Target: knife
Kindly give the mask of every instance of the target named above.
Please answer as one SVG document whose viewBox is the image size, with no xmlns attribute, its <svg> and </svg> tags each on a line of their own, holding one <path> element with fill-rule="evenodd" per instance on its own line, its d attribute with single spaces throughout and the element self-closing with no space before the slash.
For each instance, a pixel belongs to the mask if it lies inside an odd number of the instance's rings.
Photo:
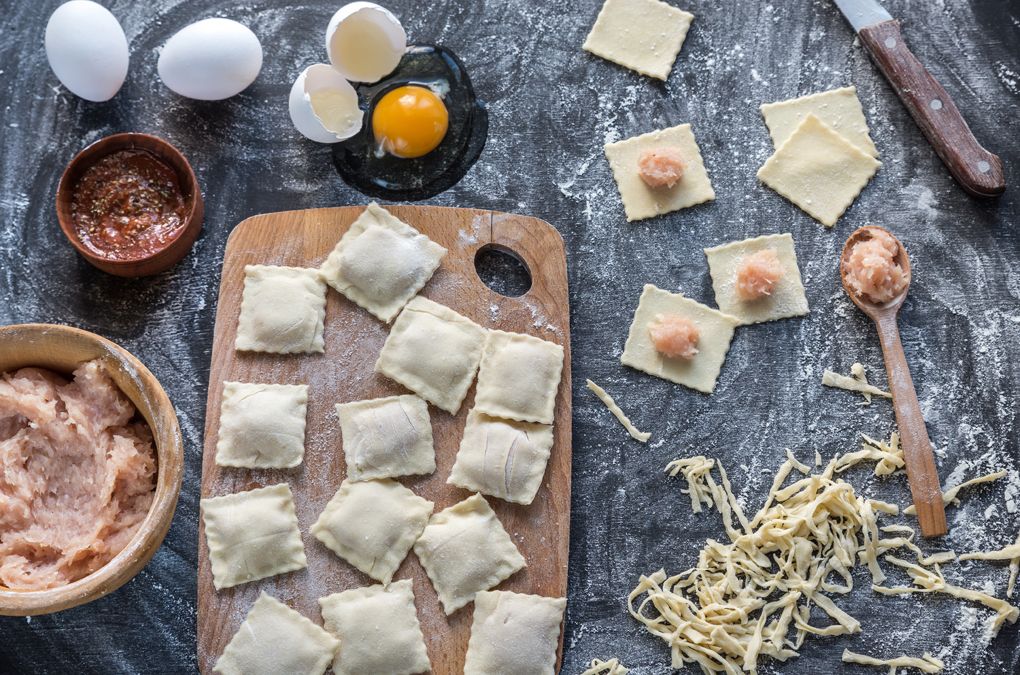
<svg viewBox="0 0 1020 675">
<path fill-rule="evenodd" d="M 889 82 L 949 171 L 967 192 L 978 197 L 996 197 L 1005 191 L 1005 182 L 1000 158 L 982 147 L 974 136 L 949 94 L 916 58 L 906 45 L 900 31 L 900 26 L 876 0 L 834 0 L 869 52 L 873 61 Z"/>
</svg>

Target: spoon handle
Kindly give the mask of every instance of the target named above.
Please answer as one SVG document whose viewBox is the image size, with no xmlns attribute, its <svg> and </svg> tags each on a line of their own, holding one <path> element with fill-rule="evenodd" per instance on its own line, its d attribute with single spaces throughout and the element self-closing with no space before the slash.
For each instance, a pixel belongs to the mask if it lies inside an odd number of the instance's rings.
<svg viewBox="0 0 1020 675">
<path fill-rule="evenodd" d="M 930 441 L 900 339 L 895 311 L 878 316 L 876 323 L 882 349 L 906 466 L 909 484 L 922 534 L 926 537 L 934 537 L 946 534 L 947 526 L 941 489 Z"/>
</svg>

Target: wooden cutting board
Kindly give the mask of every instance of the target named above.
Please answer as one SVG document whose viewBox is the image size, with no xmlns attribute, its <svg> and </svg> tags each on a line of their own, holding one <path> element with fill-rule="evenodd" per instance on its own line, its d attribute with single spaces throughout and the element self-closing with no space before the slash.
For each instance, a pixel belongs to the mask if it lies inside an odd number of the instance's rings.
<svg viewBox="0 0 1020 675">
<path fill-rule="evenodd" d="M 287 355 L 235 352 L 234 346 L 246 264 L 318 267 L 364 207 L 341 207 L 259 215 L 241 222 L 231 234 L 225 250 L 213 345 L 206 420 L 201 496 L 217 496 L 286 481 L 292 488 L 308 564 L 306 569 L 218 591 L 213 588 L 203 523 L 199 527 L 198 610 L 198 655 L 201 672 L 208 674 L 260 592 L 266 591 L 321 625 L 319 598 L 340 591 L 377 583 L 334 554 L 307 532 L 347 474 L 334 404 L 405 393 L 403 387 L 372 371 L 389 327 L 330 288 L 327 295 L 324 354 Z M 494 498 L 488 500 L 527 561 L 527 566 L 497 588 L 556 597 L 566 596 L 570 509 L 571 429 L 569 318 L 566 263 L 563 241 L 553 226 L 536 218 L 490 211 L 422 206 L 388 206 L 388 210 L 449 250 L 437 272 L 421 292 L 424 296 L 450 307 L 485 327 L 531 334 L 563 345 L 566 357 L 556 404 L 555 441 L 542 486 L 531 506 L 512 505 Z M 293 470 L 255 470 L 219 467 L 214 463 L 223 381 L 309 384 L 305 462 Z M 433 670 L 438 675 L 461 674 L 470 631 L 473 604 L 446 617 L 428 578 L 412 550 L 393 579 L 413 579 L 417 608 Z M 456 417 L 430 406 L 438 470 L 430 476 L 403 478 L 400 482 L 434 503 L 436 512 L 470 496 L 469 492 L 446 484 L 475 393 L 473 385 Z M 501 296 L 482 283 L 475 270 L 476 254 L 489 246 L 513 253 L 528 266 L 533 282 L 529 291 L 517 298 Z"/>
</svg>

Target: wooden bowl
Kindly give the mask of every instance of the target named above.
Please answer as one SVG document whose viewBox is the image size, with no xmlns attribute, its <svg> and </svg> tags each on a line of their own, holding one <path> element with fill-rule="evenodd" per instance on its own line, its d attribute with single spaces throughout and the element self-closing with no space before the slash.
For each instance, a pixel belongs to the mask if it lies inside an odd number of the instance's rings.
<svg viewBox="0 0 1020 675">
<path fill-rule="evenodd" d="M 54 612 L 86 603 L 108 594 L 128 581 L 147 564 L 161 544 L 171 524 L 182 482 L 183 466 L 183 443 L 174 407 L 157 380 L 144 365 L 124 349 L 97 335 L 71 327 L 47 324 L 24 324 L 0 327 L 0 373 L 28 366 L 42 367 L 68 375 L 82 363 L 95 359 L 101 359 L 115 383 L 136 407 L 152 430 L 158 465 L 155 495 L 147 515 L 126 547 L 99 570 L 66 586 L 40 591 L 12 591 L 0 586 L 0 615 L 34 615 Z"/>
<path fill-rule="evenodd" d="M 186 158 L 170 143 L 155 136 L 139 133 L 120 133 L 103 138 L 86 147 L 71 160 L 61 177 L 56 194 L 56 211 L 61 230 L 80 255 L 98 269 L 117 276 L 134 277 L 154 275 L 171 267 L 181 260 L 191 248 L 201 229 L 204 212 L 204 204 L 195 174 Z M 77 235 L 71 212 L 73 192 L 85 171 L 101 158 L 118 151 L 139 149 L 148 151 L 164 162 L 175 171 L 186 202 L 187 210 L 184 227 L 166 247 L 149 256 L 126 260 L 111 260 L 97 255 L 84 246 Z"/>
</svg>

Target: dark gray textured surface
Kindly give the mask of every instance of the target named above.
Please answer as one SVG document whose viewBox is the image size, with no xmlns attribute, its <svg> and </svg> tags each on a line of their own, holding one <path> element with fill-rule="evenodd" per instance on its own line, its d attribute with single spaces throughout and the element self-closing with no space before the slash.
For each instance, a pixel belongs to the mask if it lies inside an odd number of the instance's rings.
<svg viewBox="0 0 1020 675">
<path fill-rule="evenodd" d="M 552 221 L 567 240 L 572 288 L 575 413 L 574 490 L 565 673 L 578 673 L 590 658 L 616 655 L 639 673 L 670 673 L 668 651 L 627 615 L 623 601 L 641 573 L 690 567 L 704 538 L 723 534 L 716 514 L 694 517 L 678 483 L 662 476 L 664 463 L 678 455 L 707 454 L 722 458 L 744 506 L 755 511 L 786 446 L 800 450 L 801 459 L 853 449 L 858 430 L 885 436 L 893 423 L 885 401 L 861 409 L 853 396 L 818 386 L 823 367 L 845 370 L 859 358 L 883 384 L 874 332 L 837 289 L 836 255 L 847 234 L 866 221 L 885 224 L 904 239 L 916 265 L 913 291 L 900 320 L 944 484 L 998 468 L 1010 470 L 1008 479 L 973 492 L 949 514 L 952 548 L 1002 547 L 1016 537 L 1020 496 L 1020 365 L 1020 242 L 1017 199 L 1020 8 L 1015 0 L 889 0 L 914 50 L 953 94 L 981 141 L 1002 155 L 1012 187 L 999 202 L 974 202 L 956 187 L 829 2 L 682 2 L 697 17 L 670 80 L 662 85 L 585 54 L 579 47 L 597 12 L 597 0 L 574 3 L 392 0 L 413 41 L 448 44 L 463 58 L 491 114 L 489 145 L 463 183 L 428 203 L 519 211 Z M 248 215 L 276 210 L 363 203 L 333 172 L 328 148 L 301 140 L 290 126 L 285 101 L 291 80 L 305 65 L 323 60 L 322 33 L 334 3 L 109 2 L 127 31 L 133 59 L 127 85 L 111 103 L 89 104 L 66 93 L 48 70 L 41 44 L 46 17 L 58 3 L 0 0 L 0 323 L 37 321 L 73 324 L 106 335 L 138 355 L 163 382 L 178 409 L 187 445 L 187 474 L 176 518 L 163 548 L 137 578 L 108 598 L 55 616 L 0 620 L 0 672 L 176 673 L 193 671 L 198 474 L 213 317 L 222 251 L 230 228 Z M 89 268 L 60 236 L 53 212 L 53 193 L 62 167 L 79 148 L 109 133 L 131 130 L 160 134 L 175 143 L 195 165 L 206 199 L 206 227 L 192 254 L 168 274 L 140 281 L 115 280 Z M 810 317 L 739 330 L 715 395 L 703 396 L 620 367 L 618 358 L 641 285 L 648 281 L 713 304 L 702 246 L 781 230 L 793 232 L 812 309 Z M 846 216 L 829 232 L 757 182 L 753 173 L 772 150 L 757 104 L 856 83 L 884 166 Z M 1020 668 L 1018 628 L 1009 626 L 986 648 L 975 635 L 990 611 L 945 598 L 896 599 L 874 596 L 862 575 L 852 596 L 836 600 L 864 623 L 862 636 L 810 640 L 800 658 L 766 673 L 869 672 L 837 664 L 843 646 L 881 656 L 930 650 L 944 658 L 951 673 L 1013 673 Z M 682 122 L 692 122 L 717 194 L 717 201 L 654 220 L 626 224 L 602 149 L 603 142 Z M 267 58 L 256 85 L 232 100 L 210 104 L 181 100 L 162 87 L 156 74 L 157 47 L 187 22 L 214 15 L 240 19 L 261 37 Z M 583 386 L 586 376 L 600 382 L 653 438 L 647 447 L 632 441 Z M 1002 564 L 949 565 L 946 575 L 964 585 L 1003 593 L 1006 571 Z M 902 476 L 878 482 L 861 469 L 848 477 L 862 491 L 904 504 L 908 494 Z"/>
</svg>

